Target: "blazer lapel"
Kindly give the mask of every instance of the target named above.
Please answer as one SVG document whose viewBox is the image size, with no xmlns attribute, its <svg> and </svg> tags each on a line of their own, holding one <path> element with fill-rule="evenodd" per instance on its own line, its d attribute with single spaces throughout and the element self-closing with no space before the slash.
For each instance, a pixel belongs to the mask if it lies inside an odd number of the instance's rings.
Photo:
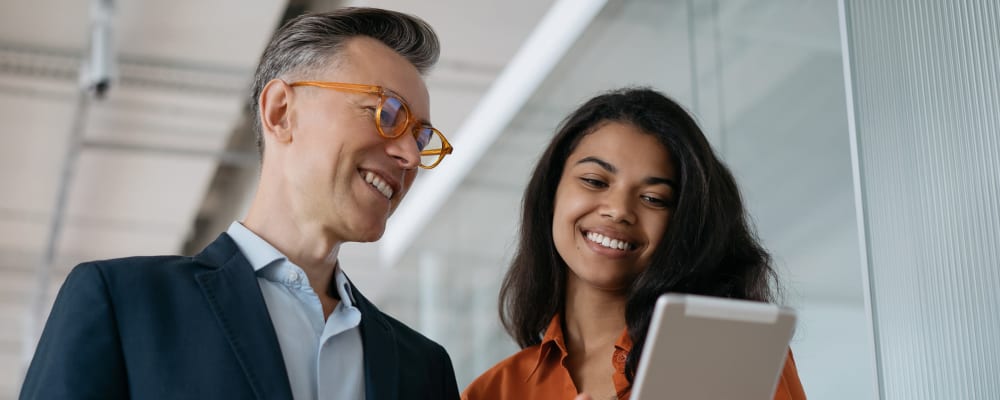
<svg viewBox="0 0 1000 400">
<path fill-rule="evenodd" d="M 279 344 L 253 269 L 229 236 L 223 233 L 201 253 L 194 257 L 208 268 L 195 274 L 196 279 L 258 399 L 262 400 L 279 399 L 292 399 L 291 390 Z"/>
<path fill-rule="evenodd" d="M 397 352 L 397 345 L 394 332 L 379 310 L 360 293 L 355 286 L 351 283 L 353 298 L 362 314 L 360 328 L 362 337 L 364 358 L 366 400 L 393 400 L 398 398 L 399 364 Z"/>
</svg>

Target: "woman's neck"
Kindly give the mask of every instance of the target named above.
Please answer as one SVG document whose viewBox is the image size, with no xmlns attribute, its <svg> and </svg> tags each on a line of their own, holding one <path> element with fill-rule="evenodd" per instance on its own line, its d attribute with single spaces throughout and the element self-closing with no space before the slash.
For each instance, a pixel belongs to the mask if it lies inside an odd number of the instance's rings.
<svg viewBox="0 0 1000 400">
<path fill-rule="evenodd" d="M 615 342 L 619 338 L 626 327 L 625 312 L 626 297 L 624 293 L 605 291 L 591 287 L 572 278 L 568 279 L 564 316 L 564 332 L 567 346 L 570 353 L 579 352 L 589 353 L 595 351 L 608 351 Z"/>
<path fill-rule="evenodd" d="M 612 361 L 615 350 L 615 343 L 625 329 L 626 323 L 624 314 L 626 299 L 623 291 L 606 291 L 586 284 L 572 276 L 568 279 L 564 315 L 564 334 L 568 355 L 565 360 L 565 365 L 579 394 L 587 393 L 599 399 L 614 398 L 616 391 L 612 377 L 615 372 Z"/>
</svg>

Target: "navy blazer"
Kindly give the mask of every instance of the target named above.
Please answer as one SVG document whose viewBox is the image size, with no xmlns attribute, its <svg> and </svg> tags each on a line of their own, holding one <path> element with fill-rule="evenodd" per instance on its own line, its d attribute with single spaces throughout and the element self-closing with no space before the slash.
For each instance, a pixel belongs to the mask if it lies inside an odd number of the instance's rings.
<svg viewBox="0 0 1000 400">
<path fill-rule="evenodd" d="M 276 334 L 252 267 L 229 236 L 224 233 L 195 257 L 168 256 L 127 258 L 83 263 L 74 268 L 60 289 L 22 387 L 20 399 L 293 399 Z M 362 318 L 360 325 L 364 357 L 366 400 L 408 399 L 459 399 L 451 358 L 441 346 L 380 311 L 352 286 Z"/>
</svg>

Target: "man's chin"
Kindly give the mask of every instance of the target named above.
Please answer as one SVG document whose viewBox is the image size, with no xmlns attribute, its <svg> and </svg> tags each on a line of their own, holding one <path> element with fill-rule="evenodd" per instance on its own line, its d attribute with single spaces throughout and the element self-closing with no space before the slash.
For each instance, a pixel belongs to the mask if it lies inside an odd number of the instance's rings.
<svg viewBox="0 0 1000 400">
<path fill-rule="evenodd" d="M 380 239 L 383 235 L 385 231 L 385 225 L 384 223 L 377 227 L 368 227 L 370 229 L 358 230 L 358 235 L 354 238 L 356 242 L 367 243 L 374 242 Z"/>
<path fill-rule="evenodd" d="M 378 241 L 381 237 L 382 236 L 380 233 L 379 235 L 372 237 L 366 237 L 360 238 L 355 242 L 362 243 L 370 243 Z"/>
</svg>

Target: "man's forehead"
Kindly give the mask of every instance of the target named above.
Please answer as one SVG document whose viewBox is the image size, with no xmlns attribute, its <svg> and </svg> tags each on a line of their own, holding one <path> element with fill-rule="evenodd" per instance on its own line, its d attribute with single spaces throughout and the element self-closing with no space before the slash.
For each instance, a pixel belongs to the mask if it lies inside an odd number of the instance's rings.
<svg viewBox="0 0 1000 400">
<path fill-rule="evenodd" d="M 409 104 L 416 116 L 422 119 L 429 119 L 429 95 L 423 77 L 410 61 L 381 42 L 365 36 L 358 36 L 347 41 L 337 56 L 338 60 L 330 64 L 331 78 L 346 82 L 381 86 L 402 98 Z"/>
</svg>

